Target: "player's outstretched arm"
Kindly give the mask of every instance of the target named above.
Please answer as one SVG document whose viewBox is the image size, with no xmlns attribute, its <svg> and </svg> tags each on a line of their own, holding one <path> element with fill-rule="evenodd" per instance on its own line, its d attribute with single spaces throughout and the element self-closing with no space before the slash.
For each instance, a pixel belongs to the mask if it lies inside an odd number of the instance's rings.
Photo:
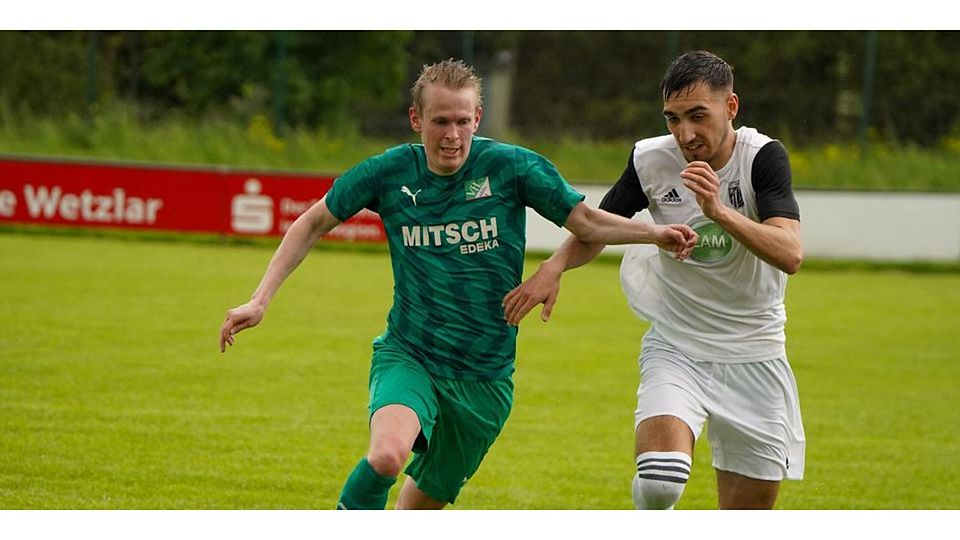
<svg viewBox="0 0 960 540">
<path fill-rule="evenodd" d="M 674 252 L 677 259 L 681 260 L 687 257 L 696 245 L 697 235 L 689 226 L 680 224 L 660 225 L 630 219 L 601 210 L 592 208 L 581 202 L 571 212 L 564 226 L 578 238 L 584 242 L 592 244 L 600 243 L 607 244 L 631 244 L 640 243 L 655 244 L 663 250 Z"/>
<path fill-rule="evenodd" d="M 219 337 L 219 345 L 221 352 L 225 351 L 227 345 L 233 345 L 235 341 L 235 334 L 260 322 L 269 303 L 285 280 L 303 260 L 317 241 L 340 223 L 332 214 L 326 206 L 324 197 L 296 219 L 284 236 L 280 245 L 272 258 L 262 279 L 249 302 L 227 311 L 225 319 L 221 327 Z"/>
<path fill-rule="evenodd" d="M 573 209 L 564 226 L 573 233 L 550 258 L 543 262 L 535 273 L 507 294 L 502 301 L 506 323 L 516 326 L 537 304 L 544 304 L 540 317 L 544 322 L 548 321 L 558 297 L 562 272 L 581 266 L 594 259 L 607 244 L 642 243 L 653 243 L 666 250 L 675 252 L 678 259 L 684 259 L 696 245 L 697 234 L 686 225 L 658 225 L 632 220 L 600 210 L 593 209 L 581 202 Z"/>
</svg>

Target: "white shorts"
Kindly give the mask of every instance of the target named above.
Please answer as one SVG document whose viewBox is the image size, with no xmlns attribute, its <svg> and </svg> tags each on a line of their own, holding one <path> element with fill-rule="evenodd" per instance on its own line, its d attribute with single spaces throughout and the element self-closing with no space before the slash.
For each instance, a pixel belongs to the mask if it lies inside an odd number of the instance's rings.
<svg viewBox="0 0 960 540">
<path fill-rule="evenodd" d="M 651 329 L 644 337 L 639 360 L 641 379 L 637 394 L 638 406 L 635 415 L 635 429 L 644 419 L 664 415 L 675 416 L 686 422 L 697 439 L 705 422 L 709 421 L 708 436 L 715 469 L 733 472 L 755 479 L 776 481 L 803 478 L 805 443 L 796 382 L 786 358 L 762 362 L 744 363 L 696 362 L 685 356 Z"/>
</svg>

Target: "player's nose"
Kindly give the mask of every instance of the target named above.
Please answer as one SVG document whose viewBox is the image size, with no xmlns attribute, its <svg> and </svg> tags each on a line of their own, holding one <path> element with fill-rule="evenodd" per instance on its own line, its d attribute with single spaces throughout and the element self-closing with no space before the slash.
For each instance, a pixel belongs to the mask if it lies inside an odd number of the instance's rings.
<svg viewBox="0 0 960 540">
<path fill-rule="evenodd" d="M 676 135 L 678 139 L 681 144 L 687 144 L 692 142 L 695 140 L 696 136 L 695 130 L 693 128 L 689 123 L 683 122 L 677 127 Z"/>
</svg>

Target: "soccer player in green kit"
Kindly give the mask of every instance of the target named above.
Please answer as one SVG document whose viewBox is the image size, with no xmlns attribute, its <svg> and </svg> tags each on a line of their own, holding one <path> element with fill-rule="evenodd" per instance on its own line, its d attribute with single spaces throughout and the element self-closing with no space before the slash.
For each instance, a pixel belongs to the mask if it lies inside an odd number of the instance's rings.
<svg viewBox="0 0 960 540">
<path fill-rule="evenodd" d="M 397 502 L 397 509 L 440 509 L 455 499 L 503 428 L 511 409 L 517 327 L 506 324 L 501 301 L 521 281 L 525 242 L 525 210 L 527 206 L 586 241 L 611 244 L 652 243 L 685 258 L 696 244 L 696 234 L 686 225 L 658 225 L 630 220 L 588 207 L 546 159 L 527 149 L 476 136 L 482 114 L 481 83 L 471 68 L 459 61 L 448 60 L 425 67 L 413 87 L 409 116 L 412 129 L 421 135 L 422 144 L 403 144 L 362 162 L 339 177 L 326 196 L 301 215 L 288 230 L 250 301 L 227 312 L 219 337 L 220 351 L 233 344 L 235 333 L 258 324 L 274 294 L 319 238 L 365 207 L 379 212 L 386 230 L 394 277 L 394 302 L 388 316 L 386 331 L 374 340 L 369 383 L 370 449 L 349 475 L 336 507 L 343 509 L 384 509 L 389 491 L 413 452 Z"/>
</svg>

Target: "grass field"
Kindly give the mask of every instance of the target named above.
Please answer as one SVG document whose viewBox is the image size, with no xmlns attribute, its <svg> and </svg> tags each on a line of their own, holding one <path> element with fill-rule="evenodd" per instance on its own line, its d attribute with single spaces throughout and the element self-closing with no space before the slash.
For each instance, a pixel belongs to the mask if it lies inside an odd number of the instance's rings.
<svg viewBox="0 0 960 540">
<path fill-rule="evenodd" d="M 314 251 L 285 285 L 259 328 L 238 335 L 238 345 L 221 356 L 215 337 L 226 309 L 245 300 L 256 285 L 273 249 L 263 247 L 4 233 L 0 243 L 0 509 L 332 509 L 346 475 L 366 449 L 366 385 L 371 339 L 382 330 L 392 288 L 389 260 L 383 252 Z M 846 270 L 801 270 L 788 286 L 788 350 L 800 387 L 807 438 L 806 479 L 782 486 L 779 509 L 960 509 L 960 344 L 960 274 Z M 600 261 L 568 274 L 551 323 L 531 316 L 520 328 L 515 408 L 503 434 L 455 506 L 459 509 L 631 509 L 632 415 L 637 378 L 636 356 L 643 327 L 629 312 L 618 288 L 618 265 Z M 714 478 L 704 440 L 697 447 L 693 475 L 679 509 L 715 508 Z"/>
</svg>

